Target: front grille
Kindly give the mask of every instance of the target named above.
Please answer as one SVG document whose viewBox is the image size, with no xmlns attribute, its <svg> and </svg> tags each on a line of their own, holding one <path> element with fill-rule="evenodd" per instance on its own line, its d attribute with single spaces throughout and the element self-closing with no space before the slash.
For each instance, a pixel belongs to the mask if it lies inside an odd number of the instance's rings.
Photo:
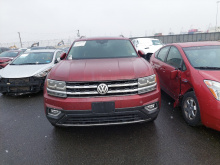
<svg viewBox="0 0 220 165">
<path fill-rule="evenodd" d="M 29 91 L 30 89 L 30 87 L 10 87 L 10 91 L 13 92 L 18 92 L 19 91 L 20 92 L 25 91 Z"/>
<path fill-rule="evenodd" d="M 123 115 L 103 116 L 99 116 L 91 117 L 93 116 L 83 117 L 69 117 L 61 123 L 60 124 L 65 125 L 99 125 L 99 124 L 101 125 L 119 123 L 123 123 L 136 122 L 144 120 L 142 117 L 137 114 L 126 114 L 128 115 Z M 57 123 L 59 124 L 59 122 Z"/>
<path fill-rule="evenodd" d="M 13 93 L 24 93 L 37 92 L 43 89 L 43 88 L 45 77 L 39 77 L 41 78 L 35 77 L 29 77 L 27 78 L 4 78 L 0 79 L 0 92 Z"/>
<path fill-rule="evenodd" d="M 83 97 L 100 96 L 104 97 L 105 96 L 124 95 L 128 95 L 137 94 L 138 92 L 138 84 L 137 79 L 135 80 L 131 80 L 113 81 L 93 82 L 67 82 L 66 85 L 67 97 Z M 97 90 L 98 85 L 100 85 L 101 84 L 106 84 L 108 87 L 108 92 L 105 94 L 100 94 Z"/>
<path fill-rule="evenodd" d="M 9 78 L 8 81 L 10 84 L 18 85 L 19 84 L 25 83 L 29 83 L 30 79 L 28 78 Z"/>
</svg>

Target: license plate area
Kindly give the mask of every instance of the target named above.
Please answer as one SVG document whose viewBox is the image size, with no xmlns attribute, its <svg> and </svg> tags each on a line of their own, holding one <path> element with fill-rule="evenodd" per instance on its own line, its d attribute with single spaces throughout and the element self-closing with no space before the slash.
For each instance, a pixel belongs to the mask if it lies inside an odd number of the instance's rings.
<svg viewBox="0 0 220 165">
<path fill-rule="evenodd" d="M 93 102 L 92 105 L 92 112 L 95 113 L 101 114 L 114 113 L 115 111 L 115 102 Z"/>
<path fill-rule="evenodd" d="M 10 91 L 13 92 L 18 92 L 29 91 L 30 89 L 30 87 L 10 87 Z"/>
</svg>

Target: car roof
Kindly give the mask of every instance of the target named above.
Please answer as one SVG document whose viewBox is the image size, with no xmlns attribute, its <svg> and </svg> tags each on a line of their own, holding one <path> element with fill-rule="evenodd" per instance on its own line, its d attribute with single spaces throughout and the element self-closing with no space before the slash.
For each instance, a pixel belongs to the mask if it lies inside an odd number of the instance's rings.
<svg viewBox="0 0 220 165">
<path fill-rule="evenodd" d="M 155 38 L 134 38 L 136 39 L 132 39 L 135 40 L 159 40 Z"/>
<path fill-rule="evenodd" d="M 28 51 L 28 53 L 33 52 L 55 52 L 56 50 L 60 50 L 58 49 L 40 49 L 38 50 L 32 50 Z"/>
<path fill-rule="evenodd" d="M 90 38 L 84 37 L 86 38 L 83 37 L 79 39 L 74 40 L 77 41 L 82 41 L 97 40 L 130 40 L 128 38 L 122 37 L 88 37 Z"/>
<path fill-rule="evenodd" d="M 8 51 L 3 51 L 6 52 L 24 52 L 21 50 L 6 50 Z"/>
<path fill-rule="evenodd" d="M 202 42 L 190 42 L 180 43 L 166 44 L 169 45 L 177 45 L 183 48 L 187 47 L 191 47 L 204 46 L 212 46 L 219 45 L 220 47 L 220 42 L 218 41 L 204 41 Z"/>
</svg>

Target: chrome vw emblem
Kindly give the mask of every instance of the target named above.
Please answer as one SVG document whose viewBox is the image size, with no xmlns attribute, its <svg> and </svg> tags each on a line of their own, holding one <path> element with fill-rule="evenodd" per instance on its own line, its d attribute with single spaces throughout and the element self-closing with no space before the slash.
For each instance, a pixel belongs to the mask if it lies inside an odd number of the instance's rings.
<svg viewBox="0 0 220 165">
<path fill-rule="evenodd" d="M 97 88 L 98 93 L 101 94 L 106 94 L 108 91 L 108 86 L 107 85 L 102 83 L 103 84 L 99 84 Z"/>
</svg>

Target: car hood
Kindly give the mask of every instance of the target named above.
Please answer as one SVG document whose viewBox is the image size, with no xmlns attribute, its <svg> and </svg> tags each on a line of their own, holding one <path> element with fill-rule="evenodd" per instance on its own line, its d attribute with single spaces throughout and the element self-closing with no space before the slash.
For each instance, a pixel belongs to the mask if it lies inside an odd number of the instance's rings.
<svg viewBox="0 0 220 165">
<path fill-rule="evenodd" d="M 210 71 L 206 71 L 208 70 L 202 71 L 200 70 L 199 72 L 202 77 L 207 80 L 211 80 L 220 82 L 220 71 L 218 70 Z"/>
<path fill-rule="evenodd" d="M 136 58 L 125 58 L 103 59 L 97 59 L 75 60 L 64 60 L 62 61 L 57 65 L 53 68 L 48 76 L 48 78 L 57 80 L 70 81 L 92 81 L 113 80 L 134 79 L 136 78 L 148 76 L 154 74 L 153 70 L 152 70 L 150 65 L 147 61 L 140 57 Z"/>
<path fill-rule="evenodd" d="M 6 57 L 0 57 L 0 62 L 7 62 L 12 60 L 14 58 Z"/>
<path fill-rule="evenodd" d="M 50 64 L 40 64 L 38 65 L 7 65 L 5 68 L 0 70 L 0 76 L 3 78 L 15 78 L 30 77 L 38 73 L 47 69 L 51 68 L 53 66 Z"/>
</svg>

